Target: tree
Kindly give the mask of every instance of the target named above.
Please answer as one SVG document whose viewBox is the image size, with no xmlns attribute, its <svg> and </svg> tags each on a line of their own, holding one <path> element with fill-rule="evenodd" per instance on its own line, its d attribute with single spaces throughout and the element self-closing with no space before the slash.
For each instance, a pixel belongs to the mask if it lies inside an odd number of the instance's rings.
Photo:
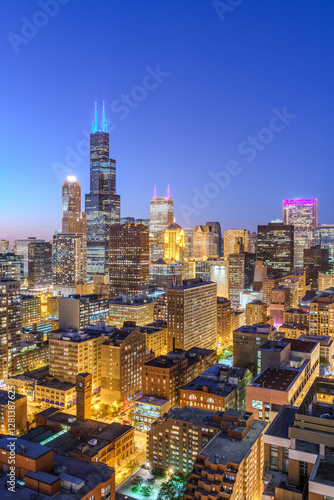
<svg viewBox="0 0 334 500">
<path fill-rule="evenodd" d="M 138 469 L 140 465 L 138 461 L 132 458 L 126 466 L 127 471 L 128 470 L 130 475 L 137 469 Z"/>
<path fill-rule="evenodd" d="M 158 499 L 156 500 L 174 500 L 181 499 L 185 490 L 186 483 L 183 483 L 183 482 L 179 480 L 171 479 L 170 481 L 162 483 L 162 485 L 158 495 Z"/>
</svg>

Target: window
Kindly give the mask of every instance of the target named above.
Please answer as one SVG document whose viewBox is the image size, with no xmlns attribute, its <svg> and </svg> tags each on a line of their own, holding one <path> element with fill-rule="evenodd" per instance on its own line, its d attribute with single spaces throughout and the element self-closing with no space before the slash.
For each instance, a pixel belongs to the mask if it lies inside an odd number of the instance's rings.
<svg viewBox="0 0 334 500">
<path fill-rule="evenodd" d="M 270 445 L 270 469 L 274 470 L 278 470 L 278 446 L 274 445 Z"/>
<path fill-rule="evenodd" d="M 308 463 L 303 461 L 300 461 L 299 464 L 299 479 L 301 484 L 303 484 L 307 481 L 308 475 Z"/>
<path fill-rule="evenodd" d="M 288 473 L 289 459 L 288 461 L 289 453 L 289 449 L 287 448 L 283 448 L 283 471 L 284 473 Z"/>
</svg>

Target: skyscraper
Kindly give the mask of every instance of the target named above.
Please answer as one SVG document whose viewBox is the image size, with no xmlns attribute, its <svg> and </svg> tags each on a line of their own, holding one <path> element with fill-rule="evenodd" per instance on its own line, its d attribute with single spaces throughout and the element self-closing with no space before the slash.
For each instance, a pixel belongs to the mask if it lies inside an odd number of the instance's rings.
<svg viewBox="0 0 334 500">
<path fill-rule="evenodd" d="M 294 267 L 298 269 L 303 268 L 303 252 L 304 248 L 309 248 L 314 245 L 315 233 L 315 229 L 318 225 L 318 199 L 315 198 L 311 199 L 307 199 L 283 200 L 282 208 L 283 216 L 283 224 L 294 224 Z"/>
<path fill-rule="evenodd" d="M 217 338 L 217 284 L 209 281 L 205 282 L 198 279 L 192 280 L 184 280 L 183 285 L 174 287 L 168 289 L 168 338 L 167 342 L 168 352 L 175 348 L 187 350 L 195 346 L 200 348 L 209 349 L 215 349 Z"/>
<path fill-rule="evenodd" d="M 109 229 L 111 225 L 120 223 L 120 196 L 116 194 L 116 161 L 109 158 L 109 133 L 107 133 L 107 125 L 105 117 L 104 104 L 103 108 L 102 130 L 98 129 L 96 103 L 95 105 L 95 117 L 93 125 L 93 131 L 90 135 L 90 193 L 85 196 L 85 203 L 87 218 L 87 272 L 89 276 L 99 273 L 105 274 L 108 270 L 108 243 Z"/>
<path fill-rule="evenodd" d="M 222 246 L 222 236 L 221 227 L 219 222 L 206 222 L 206 226 L 210 226 L 213 233 L 213 251 L 212 255 L 218 256 L 219 257 L 221 256 Z"/>
<path fill-rule="evenodd" d="M 334 272 L 334 225 L 321 225 L 315 228 L 315 245 L 319 245 L 321 248 L 329 249 L 329 268 L 332 273 Z"/>
<path fill-rule="evenodd" d="M 28 278 L 28 248 L 30 243 L 41 243 L 45 241 L 44 239 L 37 239 L 34 237 L 29 237 L 26 239 L 19 239 L 14 241 L 14 253 L 17 255 L 21 255 L 23 256 L 24 268 L 24 277 Z"/>
<path fill-rule="evenodd" d="M 0 380 L 2 381 L 11 373 L 14 354 L 19 350 L 21 338 L 20 329 L 21 325 L 20 314 L 21 316 L 20 293 L 20 282 L 12 279 L 0 279 Z"/>
<path fill-rule="evenodd" d="M 176 262 L 184 260 L 185 252 L 185 234 L 183 228 L 175 222 L 166 228 L 164 235 L 164 258 L 172 260 Z"/>
<path fill-rule="evenodd" d="M 87 258 L 86 237 L 84 234 L 70 233 L 56 233 L 53 237 L 53 246 L 52 250 L 53 258 L 53 279 L 54 291 L 58 294 L 59 292 L 66 295 L 76 293 L 76 284 L 86 282 Z"/>
<path fill-rule="evenodd" d="M 33 242 L 29 244 L 28 251 L 28 282 L 29 288 L 34 288 L 50 286 L 52 283 L 52 243 L 48 242 Z"/>
<path fill-rule="evenodd" d="M 227 258 L 231 254 L 236 253 L 240 253 L 240 248 L 243 244 L 243 251 L 248 252 L 250 251 L 250 231 L 243 229 L 233 229 L 224 231 L 224 257 Z M 237 239 L 237 244 L 235 243 Z"/>
<path fill-rule="evenodd" d="M 253 286 L 255 262 L 255 254 L 245 252 L 241 253 L 230 254 L 229 259 L 229 298 L 233 307 L 237 307 L 240 303 L 240 293 L 252 290 Z"/>
<path fill-rule="evenodd" d="M 167 196 L 156 196 L 156 188 L 154 188 L 154 196 L 150 203 L 150 223 L 149 227 L 150 237 L 150 259 L 155 260 L 164 257 L 164 235 L 165 231 L 173 222 L 173 202 L 170 195 L 169 187 L 168 185 Z"/>
<path fill-rule="evenodd" d="M 120 294 L 131 295 L 137 295 L 142 293 L 148 289 L 149 285 L 149 229 L 146 225 L 128 224 L 121 225 L 117 224 L 110 227 L 110 241 L 109 272 L 110 294 L 113 297 Z"/>
<path fill-rule="evenodd" d="M 270 223 L 267 225 L 262 225 L 258 226 L 257 256 L 257 260 L 262 262 L 269 267 L 269 272 L 272 274 L 287 274 L 293 272 L 294 264 L 294 226 L 281 223 Z"/>
<path fill-rule="evenodd" d="M 87 227 L 86 214 L 81 212 L 81 187 L 78 179 L 74 176 L 68 176 L 65 181 L 62 187 L 62 233 L 78 233 L 87 235 Z"/>
<path fill-rule="evenodd" d="M 194 227 L 193 236 L 193 257 L 197 259 L 205 259 L 217 254 L 214 253 L 216 249 L 215 240 L 215 235 L 213 231 L 212 226 L 207 225 L 203 226 L 199 225 Z"/>
</svg>

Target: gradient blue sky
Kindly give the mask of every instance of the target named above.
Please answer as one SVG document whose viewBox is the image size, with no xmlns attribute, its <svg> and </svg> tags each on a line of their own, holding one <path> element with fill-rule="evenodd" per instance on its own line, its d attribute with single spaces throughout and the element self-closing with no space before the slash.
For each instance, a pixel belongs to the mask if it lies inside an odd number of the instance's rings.
<svg viewBox="0 0 334 500">
<path fill-rule="evenodd" d="M 3 0 L 0 20 L 2 68 L 0 103 L 1 114 L 0 185 L 0 238 L 14 239 L 30 236 L 50 238 L 61 223 L 61 183 L 66 173 L 57 176 L 52 166 L 56 161 L 65 165 L 66 147 L 76 149 L 81 140 L 85 140 L 82 130 L 91 130 L 94 102 L 105 100 L 107 117 L 115 126 L 110 136 L 111 157 L 117 159 L 117 191 L 121 196 L 121 216 L 148 217 L 150 200 L 156 183 L 158 194 L 165 194 L 169 182 L 178 223 L 185 225 L 181 204 L 193 207 L 194 189 L 202 190 L 210 180 L 209 171 L 224 170 L 228 161 L 238 160 L 243 171 L 189 220 L 191 225 L 219 219 L 223 228 L 244 227 L 254 231 L 257 225 L 281 217 L 282 198 L 318 197 L 320 223 L 334 223 L 333 151 L 334 107 L 333 88 L 334 4 L 332 0 L 317 2 L 306 0 L 244 0 L 220 19 L 211 0 L 170 0 L 165 2 L 149 0 L 71 0 L 25 43 L 19 43 L 16 54 L 8 37 L 9 33 L 22 34 L 23 16 L 31 21 L 40 7 L 34 0 Z M 285 105 L 296 117 L 250 162 L 237 151 L 238 145 L 268 126 L 274 107 L 281 111 Z M 149 66 L 154 69 L 157 64 L 168 75 L 123 121 L 111 108 L 111 103 L 141 84 Z M 89 191 L 89 158 L 87 154 L 80 157 L 77 167 L 68 169 L 80 179 L 83 194 Z"/>
</svg>

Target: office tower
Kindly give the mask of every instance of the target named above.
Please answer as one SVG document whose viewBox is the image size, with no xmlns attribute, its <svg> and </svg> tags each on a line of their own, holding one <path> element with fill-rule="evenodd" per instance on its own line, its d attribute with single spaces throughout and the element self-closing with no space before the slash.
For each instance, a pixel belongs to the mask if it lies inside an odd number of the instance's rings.
<svg viewBox="0 0 334 500">
<path fill-rule="evenodd" d="M 14 241 L 14 253 L 19 256 L 23 256 L 24 277 L 28 279 L 28 252 L 29 244 L 32 243 L 42 243 L 46 241 L 43 239 L 37 239 L 34 237 L 30 237 L 26 239 L 19 239 Z"/>
<path fill-rule="evenodd" d="M 150 221 L 149 225 L 150 243 L 150 259 L 155 260 L 164 257 L 164 235 L 165 231 L 173 222 L 174 213 L 173 208 L 173 202 L 170 196 L 169 187 L 168 185 L 167 196 L 156 196 L 156 188 L 154 188 L 154 196 L 150 203 Z"/>
<path fill-rule="evenodd" d="M 218 260 L 211 261 L 210 279 L 217 284 L 217 296 L 222 297 L 229 297 L 229 264 L 227 260 L 222 260 L 218 259 Z"/>
<path fill-rule="evenodd" d="M 79 420 L 84 421 L 91 418 L 91 414 L 92 386 L 92 375 L 88 373 L 81 373 L 76 376 L 76 405 L 77 403 L 76 415 Z"/>
<path fill-rule="evenodd" d="M 294 267 L 298 269 L 303 268 L 303 252 L 304 248 L 309 248 L 314 245 L 315 233 L 315 229 L 318 225 L 318 200 L 314 198 L 314 199 L 283 200 L 282 208 L 283 214 L 283 223 L 287 225 L 294 225 Z"/>
<path fill-rule="evenodd" d="M 168 351 L 172 350 L 174 347 L 187 350 L 195 346 L 207 349 L 214 349 L 216 345 L 217 335 L 217 284 L 212 282 L 203 282 L 196 280 L 184 280 L 183 285 L 171 288 L 167 290 L 168 316 Z"/>
<path fill-rule="evenodd" d="M 170 352 L 164 356 L 159 356 L 143 364 L 142 373 L 142 391 L 144 395 L 169 400 L 171 409 L 179 405 L 180 388 L 192 380 L 199 375 L 205 370 L 217 362 L 216 350 L 202 349 L 197 347 L 193 347 L 187 351 L 179 349 Z"/>
<path fill-rule="evenodd" d="M 205 260 L 196 260 L 195 263 L 195 277 L 196 279 L 200 279 L 203 281 L 210 281 L 211 277 L 211 261 Z"/>
<path fill-rule="evenodd" d="M 172 260 L 176 262 L 183 261 L 185 257 L 185 234 L 183 228 L 175 222 L 169 226 L 168 226 L 164 233 L 164 258 Z"/>
<path fill-rule="evenodd" d="M 13 358 L 18 353 L 21 339 L 20 334 L 21 321 L 20 320 L 21 309 L 20 292 L 20 285 L 19 281 L 3 278 L 5 279 L 0 279 L 0 379 L 1 381 L 6 379 L 7 375 L 11 373 L 13 368 Z"/>
<path fill-rule="evenodd" d="M 123 295 L 117 297 L 117 298 L 109 301 L 109 324 L 117 327 L 122 329 L 124 322 L 134 322 L 138 327 L 153 322 L 154 318 L 154 301 L 146 297 L 127 296 Z"/>
<path fill-rule="evenodd" d="M 245 291 L 249 290 L 251 291 L 253 287 L 255 260 L 255 254 L 248 253 L 244 252 L 244 253 L 229 254 L 229 298 L 231 301 L 233 307 L 237 307 L 240 303 L 240 294 Z"/>
<path fill-rule="evenodd" d="M 90 193 L 85 195 L 85 209 L 87 216 L 87 272 L 90 277 L 97 273 L 104 273 L 108 272 L 108 265 L 109 250 L 108 246 L 109 230 L 111 225 L 120 223 L 120 196 L 116 194 L 116 161 L 109 158 L 109 135 L 103 106 L 102 130 L 98 130 L 96 103 L 95 105 L 95 117 L 93 125 L 93 131 L 90 135 Z"/>
<path fill-rule="evenodd" d="M 52 258 L 53 256 L 53 279 L 54 293 L 62 295 L 76 294 L 76 285 L 79 283 L 85 283 L 86 279 L 87 261 L 87 249 L 86 245 L 87 241 L 85 234 L 75 233 L 56 233 L 53 237 Z"/>
<path fill-rule="evenodd" d="M 221 226 L 219 222 L 206 222 L 206 226 L 212 227 L 211 228 L 211 230 L 213 234 L 213 246 L 212 255 L 219 257 L 221 256 L 222 252 L 222 237 Z"/>
<path fill-rule="evenodd" d="M 37 296 L 27 295 L 21 295 L 21 327 L 32 326 L 34 323 L 37 324 L 41 322 L 41 298 Z"/>
<path fill-rule="evenodd" d="M 21 282 L 24 280 L 24 261 L 23 255 L 17 255 L 13 253 L 0 253 L 0 278 L 11 278 Z"/>
<path fill-rule="evenodd" d="M 101 349 L 101 399 L 103 403 L 109 404 L 116 401 L 121 404 L 128 404 L 140 395 L 142 388 L 142 368 L 143 364 L 146 360 L 146 335 L 134 329 L 123 328 L 112 333 L 104 335 L 104 338 Z"/>
<path fill-rule="evenodd" d="M 330 288 L 334 288 L 334 274 L 333 272 L 329 272 L 323 273 L 319 272 L 318 275 L 318 285 L 317 290 L 322 291 L 324 291 Z"/>
<path fill-rule="evenodd" d="M 258 226 L 257 255 L 257 260 L 263 262 L 268 268 L 268 273 L 273 274 L 285 274 L 293 272 L 294 264 L 294 226 L 277 223 L 270 223 L 267 225 L 262 225 Z"/>
<path fill-rule="evenodd" d="M 7 240 L 1 239 L 0 242 L 0 253 L 5 253 L 9 251 L 9 241 Z"/>
<path fill-rule="evenodd" d="M 258 236 L 256 232 L 252 232 L 250 235 L 250 252 L 256 254 L 257 252 L 257 242 Z"/>
<path fill-rule="evenodd" d="M 328 249 L 329 253 L 329 268 L 330 272 L 334 273 L 334 225 L 321 225 L 315 228 L 315 245 L 325 249 Z"/>
<path fill-rule="evenodd" d="M 174 284 L 178 285 L 182 284 L 182 280 L 183 264 L 173 261 L 169 259 L 158 259 L 150 262 L 150 285 L 160 288 L 166 289 Z"/>
<path fill-rule="evenodd" d="M 268 340 L 277 340 L 278 333 L 276 328 L 275 328 L 270 325 L 254 324 L 252 325 L 244 325 L 237 329 L 233 333 L 233 365 L 240 367 L 247 368 L 255 375 L 260 372 L 261 366 L 261 359 L 257 349 Z"/>
<path fill-rule="evenodd" d="M 58 301 L 59 303 L 59 328 L 63 330 L 70 329 L 78 331 L 97 321 L 108 321 L 109 315 L 109 299 L 99 294 L 89 294 L 84 296 L 77 295 L 73 295 L 69 297 L 59 297 Z"/>
<path fill-rule="evenodd" d="M 185 246 L 184 257 L 186 260 L 190 260 L 188 259 L 192 258 L 193 252 L 193 228 L 186 228 L 184 229 L 185 239 Z"/>
<path fill-rule="evenodd" d="M 320 246 L 316 246 L 309 249 L 304 249 L 304 267 L 306 271 L 306 277 L 307 283 L 311 285 L 311 289 L 318 290 L 318 273 L 324 273 L 329 271 L 329 249 L 325 248 L 320 248 Z"/>
<path fill-rule="evenodd" d="M 149 230 L 147 226 L 134 224 L 127 224 L 123 225 L 118 224 L 110 226 L 109 252 L 109 272 L 110 296 L 114 297 L 120 294 L 131 295 L 138 295 L 143 293 L 148 290 L 149 284 Z"/>
<path fill-rule="evenodd" d="M 217 346 L 221 347 L 225 345 L 227 347 L 233 344 L 233 337 L 232 333 L 234 328 L 234 311 L 231 307 L 231 301 L 224 297 L 217 297 Z"/>
<path fill-rule="evenodd" d="M 228 258 L 230 254 L 239 253 L 235 251 L 236 249 L 236 242 L 238 246 L 243 245 L 243 252 L 250 252 L 250 231 L 243 229 L 232 229 L 224 231 L 224 258 Z M 235 241 L 237 238 L 237 242 Z"/>
<path fill-rule="evenodd" d="M 260 300 L 254 300 L 246 305 L 246 325 L 261 324 L 268 324 L 268 307 L 265 303 Z"/>
<path fill-rule="evenodd" d="M 183 498 L 185 500 L 192 500 L 196 498 L 239 499 L 247 499 L 258 500 L 262 498 L 264 469 L 263 464 L 263 436 L 267 427 L 267 423 L 254 420 L 254 413 L 234 410 L 228 410 L 223 414 L 213 414 L 212 418 L 219 426 L 220 430 L 207 444 L 203 449 L 198 451 Z"/>
<path fill-rule="evenodd" d="M 49 351 L 50 355 L 49 374 L 61 381 L 66 381 L 76 385 L 77 375 L 81 373 L 90 373 L 92 376 L 92 390 L 94 395 L 101 390 L 101 352 L 102 336 L 95 335 L 91 335 L 84 333 L 70 333 L 60 332 L 51 334 L 49 340 Z"/>
<path fill-rule="evenodd" d="M 217 245 L 215 243 L 215 235 L 211 226 L 208 225 L 204 226 L 199 225 L 194 227 L 193 234 L 193 256 L 194 258 L 203 260 L 215 255 L 218 255 L 214 253 L 217 249 Z"/>
<path fill-rule="evenodd" d="M 81 212 L 81 187 L 78 179 L 74 176 L 68 176 L 65 181 L 62 187 L 62 233 L 78 233 L 87 236 L 87 223 L 86 214 Z"/>
<path fill-rule="evenodd" d="M 52 285 L 52 242 L 41 242 L 37 243 L 35 242 L 29 244 L 28 263 L 28 285 L 30 289 L 45 287 Z"/>
</svg>

